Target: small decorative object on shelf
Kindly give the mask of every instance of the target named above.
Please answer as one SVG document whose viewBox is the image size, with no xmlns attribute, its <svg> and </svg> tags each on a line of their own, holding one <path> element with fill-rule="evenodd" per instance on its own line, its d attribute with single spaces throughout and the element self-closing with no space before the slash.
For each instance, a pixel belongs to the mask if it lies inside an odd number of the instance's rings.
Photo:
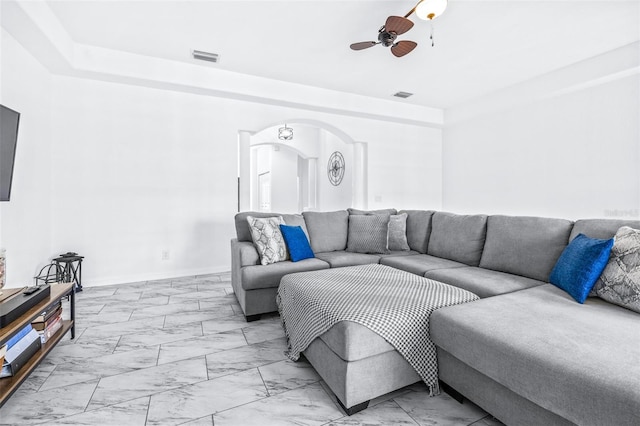
<svg viewBox="0 0 640 426">
<path fill-rule="evenodd" d="M 81 281 L 82 275 L 82 261 L 84 257 L 74 252 L 67 252 L 52 260 L 59 266 L 60 273 L 57 278 L 57 282 L 73 282 L 76 292 L 82 291 L 82 285 Z"/>
</svg>

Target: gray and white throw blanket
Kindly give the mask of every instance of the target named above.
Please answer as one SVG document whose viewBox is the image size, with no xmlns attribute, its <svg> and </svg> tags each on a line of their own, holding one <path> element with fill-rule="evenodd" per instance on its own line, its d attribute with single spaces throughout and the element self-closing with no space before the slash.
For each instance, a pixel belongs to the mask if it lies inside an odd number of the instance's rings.
<svg viewBox="0 0 640 426">
<path fill-rule="evenodd" d="M 438 308 L 478 300 L 478 296 L 468 291 L 379 264 L 289 274 L 283 277 L 278 290 L 277 303 L 289 345 L 287 356 L 296 362 L 300 355 L 314 340 L 340 321 L 352 321 L 367 327 L 382 337 L 394 347 L 416 371 L 429 388 L 431 396 L 439 393 L 436 349 L 429 335 L 429 321 L 431 313 Z"/>
</svg>

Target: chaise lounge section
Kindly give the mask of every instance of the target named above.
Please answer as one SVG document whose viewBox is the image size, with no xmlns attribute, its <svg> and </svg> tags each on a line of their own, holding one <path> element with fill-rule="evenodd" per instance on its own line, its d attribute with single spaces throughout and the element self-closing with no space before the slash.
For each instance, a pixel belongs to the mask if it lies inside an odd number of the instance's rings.
<svg viewBox="0 0 640 426">
<path fill-rule="evenodd" d="M 431 338 L 437 346 L 440 379 L 508 425 L 640 425 L 640 319 L 640 314 L 592 296 L 583 304 L 577 303 L 570 295 L 553 285 L 545 284 L 459 306 L 443 308 L 432 315 L 430 327 Z M 502 237 L 507 239 L 492 247 L 487 240 L 481 264 L 495 264 L 484 256 L 496 256 L 500 269 L 517 271 L 534 277 L 548 276 L 559 254 L 561 239 L 554 248 L 550 247 L 553 233 L 539 237 L 550 229 L 548 220 L 544 224 L 535 219 L 499 217 L 494 226 L 500 223 Z M 581 233 L 593 238 L 611 239 L 622 225 L 640 229 L 640 221 L 602 220 L 578 220 L 570 226 L 569 241 Z M 527 253 L 516 253 L 516 242 L 529 239 L 532 249 L 548 247 L 547 255 L 540 249 L 530 262 L 519 262 Z M 555 221 L 557 233 L 566 232 L 566 227 Z"/>
</svg>

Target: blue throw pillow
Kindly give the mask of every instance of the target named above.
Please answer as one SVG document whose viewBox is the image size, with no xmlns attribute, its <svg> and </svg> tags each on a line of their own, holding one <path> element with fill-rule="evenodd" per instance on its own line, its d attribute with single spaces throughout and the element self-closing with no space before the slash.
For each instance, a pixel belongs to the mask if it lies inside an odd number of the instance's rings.
<svg viewBox="0 0 640 426">
<path fill-rule="evenodd" d="M 295 262 L 305 259 L 315 257 L 305 233 L 300 226 L 296 226 L 280 225 L 281 231 L 289 252 L 292 261 Z"/>
<path fill-rule="evenodd" d="M 612 238 L 607 240 L 590 238 L 582 234 L 578 234 L 564 250 L 550 274 L 549 281 L 553 284 L 569 293 L 578 303 L 583 303 L 607 264 L 614 241 Z"/>
</svg>

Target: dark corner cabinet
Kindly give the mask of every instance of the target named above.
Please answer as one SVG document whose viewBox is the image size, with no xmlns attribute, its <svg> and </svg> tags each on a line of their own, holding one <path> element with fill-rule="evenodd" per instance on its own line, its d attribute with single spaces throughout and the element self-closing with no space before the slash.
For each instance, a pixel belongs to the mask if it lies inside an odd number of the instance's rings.
<svg viewBox="0 0 640 426">
<path fill-rule="evenodd" d="M 56 345 L 69 330 L 71 330 L 71 338 L 75 338 L 75 326 L 74 322 L 75 314 L 75 295 L 73 283 L 51 284 L 51 289 L 50 296 L 43 300 L 13 321 L 6 326 L 0 329 L 0 347 L 6 343 L 9 339 L 24 327 L 29 324 L 44 311 L 46 311 L 62 299 L 66 297 L 70 297 L 70 320 L 63 320 L 62 327 L 57 333 L 50 337 L 38 352 L 30 358 L 28 362 L 20 368 L 14 376 L 10 377 L 0 378 L 0 408 L 27 378 L 30 374 L 40 363 L 44 358 Z"/>
</svg>

